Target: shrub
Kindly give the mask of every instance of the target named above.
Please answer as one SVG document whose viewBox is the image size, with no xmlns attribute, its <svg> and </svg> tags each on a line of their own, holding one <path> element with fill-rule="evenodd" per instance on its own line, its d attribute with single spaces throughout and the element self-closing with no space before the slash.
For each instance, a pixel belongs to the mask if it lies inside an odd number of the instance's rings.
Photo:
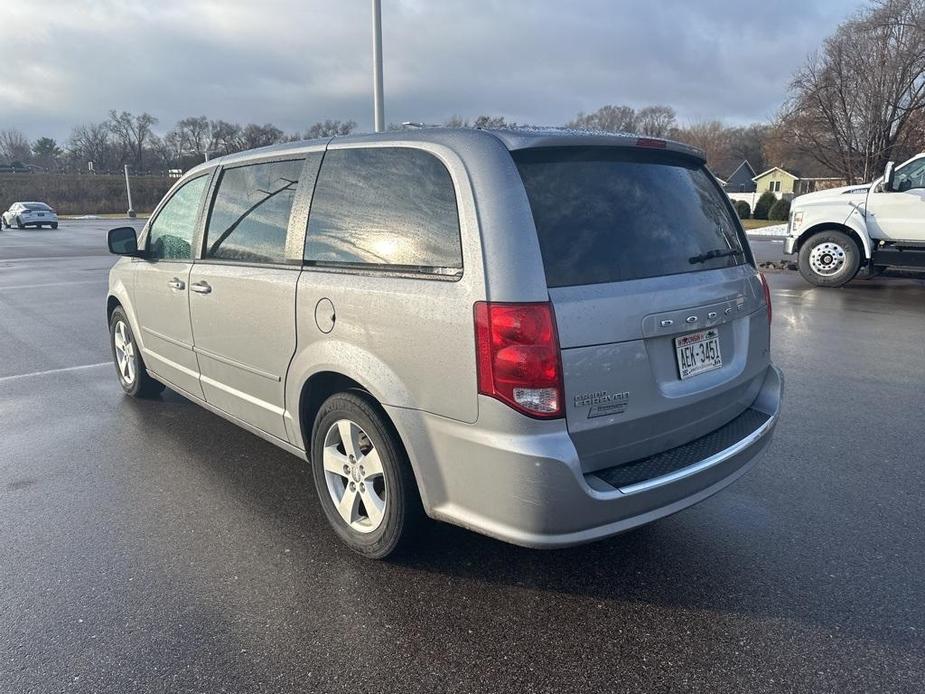
<svg viewBox="0 0 925 694">
<path fill-rule="evenodd" d="M 772 192 L 768 191 L 761 195 L 755 205 L 753 213 L 753 218 L 758 219 L 767 220 L 769 211 L 772 205 L 778 200 Z"/>
<path fill-rule="evenodd" d="M 776 201 L 770 208 L 768 215 L 768 220 L 781 221 L 787 221 L 789 217 L 791 204 L 789 200 L 782 199 Z"/>
<path fill-rule="evenodd" d="M 0 209 L 7 209 L 13 202 L 21 200 L 37 200 L 46 202 L 54 208 L 58 214 L 80 214 L 125 213 L 127 209 L 127 199 L 123 175 L 92 174 L 15 173 L 11 174 L 0 174 Z M 140 212 L 152 210 L 175 181 L 167 177 L 157 176 L 131 176 L 131 188 L 134 208 Z"/>
<path fill-rule="evenodd" d="M 748 219 L 751 214 L 751 209 L 749 205 L 745 200 L 739 200 L 734 202 L 739 219 Z"/>
</svg>

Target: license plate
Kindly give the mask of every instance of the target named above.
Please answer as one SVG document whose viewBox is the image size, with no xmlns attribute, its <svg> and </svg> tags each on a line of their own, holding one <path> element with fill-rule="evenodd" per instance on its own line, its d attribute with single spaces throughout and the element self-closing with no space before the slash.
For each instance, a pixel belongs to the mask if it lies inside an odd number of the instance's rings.
<svg viewBox="0 0 925 694">
<path fill-rule="evenodd" d="M 721 368 L 722 364 L 718 332 L 715 328 L 675 338 L 675 344 L 679 373 L 682 380 L 699 374 Z"/>
<path fill-rule="evenodd" d="M 44 217 L 46 213 L 40 212 L 36 214 L 40 217 Z"/>
</svg>

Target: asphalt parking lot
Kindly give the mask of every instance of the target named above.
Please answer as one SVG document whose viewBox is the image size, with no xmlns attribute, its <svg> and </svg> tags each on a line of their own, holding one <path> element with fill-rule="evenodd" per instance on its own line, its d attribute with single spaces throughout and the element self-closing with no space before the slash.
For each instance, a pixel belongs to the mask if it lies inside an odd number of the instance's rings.
<svg viewBox="0 0 925 694">
<path fill-rule="evenodd" d="M 729 489 L 690 510 L 603 543 L 553 552 L 525 551 L 442 524 L 431 527 L 417 553 L 392 563 L 369 563 L 340 546 L 326 526 L 305 463 L 169 392 L 155 401 L 134 401 L 122 396 L 111 364 L 105 316 L 106 272 L 105 230 L 119 221 L 62 222 L 58 231 L 0 231 L 0 692 L 340 692 L 608 692 L 612 691 L 839 692 L 922 692 L 925 681 L 925 426 L 925 281 L 897 278 L 857 281 L 840 290 L 814 290 L 792 271 L 769 274 L 774 300 L 774 357 L 787 376 L 786 404 L 774 442 L 759 466 Z"/>
</svg>

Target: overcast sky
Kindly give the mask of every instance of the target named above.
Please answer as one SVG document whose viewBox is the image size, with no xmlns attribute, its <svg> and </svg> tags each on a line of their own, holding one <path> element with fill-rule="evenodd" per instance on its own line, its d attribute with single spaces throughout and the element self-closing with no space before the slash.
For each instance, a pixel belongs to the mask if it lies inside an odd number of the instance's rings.
<svg viewBox="0 0 925 694">
<path fill-rule="evenodd" d="M 778 110 L 792 72 L 859 3 L 844 0 L 383 0 L 386 121 L 440 122 L 451 115 L 503 114 L 510 120 L 539 124 L 563 124 L 577 113 L 611 103 L 637 106 L 664 102 L 675 107 L 683 121 L 717 118 L 732 124 L 768 119 Z M 287 130 L 301 130 L 319 119 L 355 119 L 363 130 L 372 129 L 370 0 L 0 0 L 0 128 L 19 127 L 31 138 L 46 135 L 65 141 L 74 124 L 104 119 L 109 109 L 150 112 L 161 120 L 156 130 L 164 133 L 182 116 L 200 115 L 240 122 L 271 122 Z"/>
</svg>

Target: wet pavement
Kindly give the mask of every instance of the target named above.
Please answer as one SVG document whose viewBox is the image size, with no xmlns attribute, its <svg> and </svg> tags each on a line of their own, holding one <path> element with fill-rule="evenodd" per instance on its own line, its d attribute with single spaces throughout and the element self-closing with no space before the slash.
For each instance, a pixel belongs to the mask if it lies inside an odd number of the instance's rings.
<svg viewBox="0 0 925 694">
<path fill-rule="evenodd" d="M 107 344 L 105 230 L 119 221 L 63 222 L 59 231 L 0 231 L 0 658 L 0 692 L 415 692 L 730 691 L 917 692 L 925 681 L 925 455 L 925 281 L 891 278 L 855 282 L 840 290 L 813 289 L 794 272 L 769 273 L 774 303 L 774 358 L 787 377 L 785 408 L 774 441 L 759 465 L 738 483 L 694 508 L 609 541 L 553 552 L 522 550 L 445 525 L 430 526 L 416 552 L 390 563 L 364 561 L 341 546 L 326 526 L 305 463 L 169 392 L 158 400 L 132 401 L 118 387 Z"/>
</svg>

